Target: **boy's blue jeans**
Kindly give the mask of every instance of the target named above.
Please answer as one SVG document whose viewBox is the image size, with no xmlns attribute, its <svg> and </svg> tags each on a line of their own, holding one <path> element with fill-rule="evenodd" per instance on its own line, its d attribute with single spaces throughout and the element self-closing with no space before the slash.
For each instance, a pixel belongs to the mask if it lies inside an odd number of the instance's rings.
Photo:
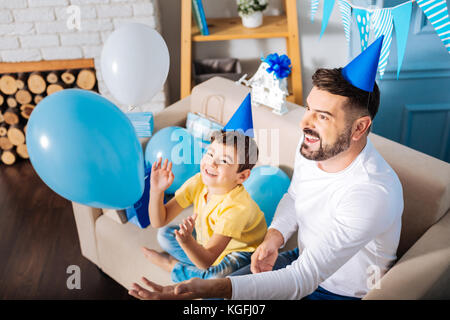
<svg viewBox="0 0 450 320">
<path fill-rule="evenodd" d="M 218 265 L 209 267 L 208 269 L 201 269 L 197 267 L 192 263 L 178 243 L 175 236 L 174 231 L 179 229 L 179 226 L 170 226 L 164 227 L 158 230 L 157 239 L 162 249 L 179 261 L 172 270 L 171 275 L 172 281 L 176 283 L 196 277 L 205 279 L 218 278 L 222 278 L 242 268 L 251 263 L 251 256 L 252 252 L 233 252 L 225 256 Z"/>
<path fill-rule="evenodd" d="M 319 286 L 314 292 L 307 296 L 301 300 L 360 300 L 360 298 L 344 296 L 338 295 L 334 293 L 328 291 Z M 293 262 L 299 257 L 299 253 L 298 248 L 292 250 L 280 253 L 274 265 L 273 270 L 276 270 L 284 268 L 289 265 Z M 231 274 L 230 276 L 236 276 L 243 275 L 252 273 L 249 265 Z"/>
</svg>

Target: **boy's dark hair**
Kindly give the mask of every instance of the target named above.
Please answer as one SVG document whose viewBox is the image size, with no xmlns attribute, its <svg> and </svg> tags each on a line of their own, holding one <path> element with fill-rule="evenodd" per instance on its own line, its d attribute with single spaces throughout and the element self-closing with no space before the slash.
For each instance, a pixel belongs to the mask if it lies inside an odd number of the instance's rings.
<svg viewBox="0 0 450 320">
<path fill-rule="evenodd" d="M 346 118 L 353 121 L 355 116 L 362 116 L 369 115 L 373 121 L 374 119 L 379 107 L 380 99 L 380 91 L 375 81 L 373 92 L 369 93 L 354 86 L 344 78 L 341 72 L 342 68 L 329 69 L 321 68 L 316 70 L 312 77 L 313 85 L 319 89 L 334 94 L 347 97 L 349 101 L 348 107 L 350 108 L 351 114 L 351 118 Z"/>
<path fill-rule="evenodd" d="M 211 139 L 211 143 L 217 140 L 217 142 L 226 145 L 234 145 L 235 150 L 237 151 L 238 163 L 238 167 L 237 172 L 239 173 L 247 169 L 251 170 L 255 165 L 258 159 L 259 151 L 256 143 L 254 139 L 250 137 L 245 135 L 241 132 L 237 131 L 225 131 L 216 131 L 212 134 Z"/>
</svg>

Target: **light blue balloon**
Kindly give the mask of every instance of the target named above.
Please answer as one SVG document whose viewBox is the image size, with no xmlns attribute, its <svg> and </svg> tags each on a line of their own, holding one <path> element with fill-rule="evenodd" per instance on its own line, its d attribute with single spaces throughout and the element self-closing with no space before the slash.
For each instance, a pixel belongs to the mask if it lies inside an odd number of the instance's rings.
<svg viewBox="0 0 450 320">
<path fill-rule="evenodd" d="M 123 112 L 107 99 L 91 91 L 76 89 L 67 89 L 52 94 L 43 99 L 33 111 L 28 122 L 26 137 L 28 151 L 32 165 L 39 176 L 51 189 L 66 199 L 94 207 L 105 208 L 121 209 L 131 206 L 140 199 L 144 189 L 144 158 L 141 146 L 131 123 Z"/>
<path fill-rule="evenodd" d="M 200 162 L 202 155 L 202 150 L 199 144 L 195 139 L 190 132 L 185 129 L 180 127 L 173 126 L 164 128 L 155 133 L 149 141 L 145 150 L 145 163 L 146 167 L 151 167 L 153 163 L 161 157 L 163 160 L 167 159 L 172 162 L 172 171 L 174 175 L 174 180 L 172 184 L 166 191 L 167 194 L 174 194 L 176 190 L 180 188 L 185 181 L 200 171 Z"/>
<path fill-rule="evenodd" d="M 286 173 L 277 167 L 269 166 L 260 166 L 252 169 L 250 176 L 243 184 L 245 188 L 252 198 L 258 205 L 265 215 L 267 225 L 269 226 L 272 221 L 274 215 L 277 207 L 282 197 L 287 191 L 290 184 L 290 180 Z"/>
</svg>

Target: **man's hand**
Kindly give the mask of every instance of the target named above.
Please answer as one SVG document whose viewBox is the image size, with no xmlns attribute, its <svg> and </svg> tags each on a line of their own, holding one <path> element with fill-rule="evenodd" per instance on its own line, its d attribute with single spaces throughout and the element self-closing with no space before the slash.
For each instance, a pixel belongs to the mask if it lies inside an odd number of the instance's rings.
<svg viewBox="0 0 450 320">
<path fill-rule="evenodd" d="M 280 232 L 274 229 L 269 229 L 269 230 L 262 244 L 259 246 L 257 248 L 251 257 L 251 273 L 258 273 L 272 270 L 276 260 L 277 260 L 279 247 L 283 244 L 284 239 Z"/>
<path fill-rule="evenodd" d="M 231 282 L 228 278 L 214 279 L 210 279 L 206 280 L 198 278 L 193 278 L 175 285 L 161 286 L 143 277 L 142 281 L 152 290 L 148 290 L 133 282 L 132 288 L 128 293 L 138 299 L 145 300 L 163 300 L 186 299 L 209 298 L 213 297 L 220 298 L 231 298 Z"/>
<path fill-rule="evenodd" d="M 151 290 L 146 289 L 142 287 L 137 283 L 133 283 L 132 288 L 128 293 L 138 299 L 145 300 L 162 300 L 185 299 L 194 299 L 198 297 L 195 293 L 190 291 L 190 285 L 188 284 L 180 289 L 179 287 L 181 284 L 165 286 L 161 286 L 157 284 L 152 282 L 146 278 L 142 276 L 142 280 Z M 180 291 L 183 289 L 185 291 Z"/>
<path fill-rule="evenodd" d="M 170 187 L 174 180 L 174 175 L 172 171 L 172 162 L 169 163 L 167 158 L 161 166 L 162 158 L 157 159 L 159 160 L 153 163 L 151 173 L 151 192 L 157 191 L 159 192 L 163 192 Z"/>
<path fill-rule="evenodd" d="M 175 230 L 174 234 L 175 232 L 176 239 L 180 244 L 188 242 L 193 239 L 192 233 L 194 229 L 195 225 L 195 220 L 197 217 L 197 213 L 194 213 L 193 215 L 183 220 L 183 223 L 179 224 L 179 230 Z"/>
<path fill-rule="evenodd" d="M 264 272 L 272 270 L 276 260 L 278 256 L 278 248 L 264 241 L 254 252 L 251 257 L 251 273 L 257 273 Z"/>
</svg>

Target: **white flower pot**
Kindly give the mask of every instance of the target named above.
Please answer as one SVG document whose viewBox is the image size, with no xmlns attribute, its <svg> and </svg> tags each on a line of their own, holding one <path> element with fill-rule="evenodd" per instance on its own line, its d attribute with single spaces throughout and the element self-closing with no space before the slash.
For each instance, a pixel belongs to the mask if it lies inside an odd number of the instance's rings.
<svg viewBox="0 0 450 320">
<path fill-rule="evenodd" d="M 263 19 L 263 15 L 262 11 L 256 11 L 256 12 L 250 15 L 244 15 L 241 17 L 243 26 L 247 28 L 256 28 L 262 25 Z"/>
</svg>

